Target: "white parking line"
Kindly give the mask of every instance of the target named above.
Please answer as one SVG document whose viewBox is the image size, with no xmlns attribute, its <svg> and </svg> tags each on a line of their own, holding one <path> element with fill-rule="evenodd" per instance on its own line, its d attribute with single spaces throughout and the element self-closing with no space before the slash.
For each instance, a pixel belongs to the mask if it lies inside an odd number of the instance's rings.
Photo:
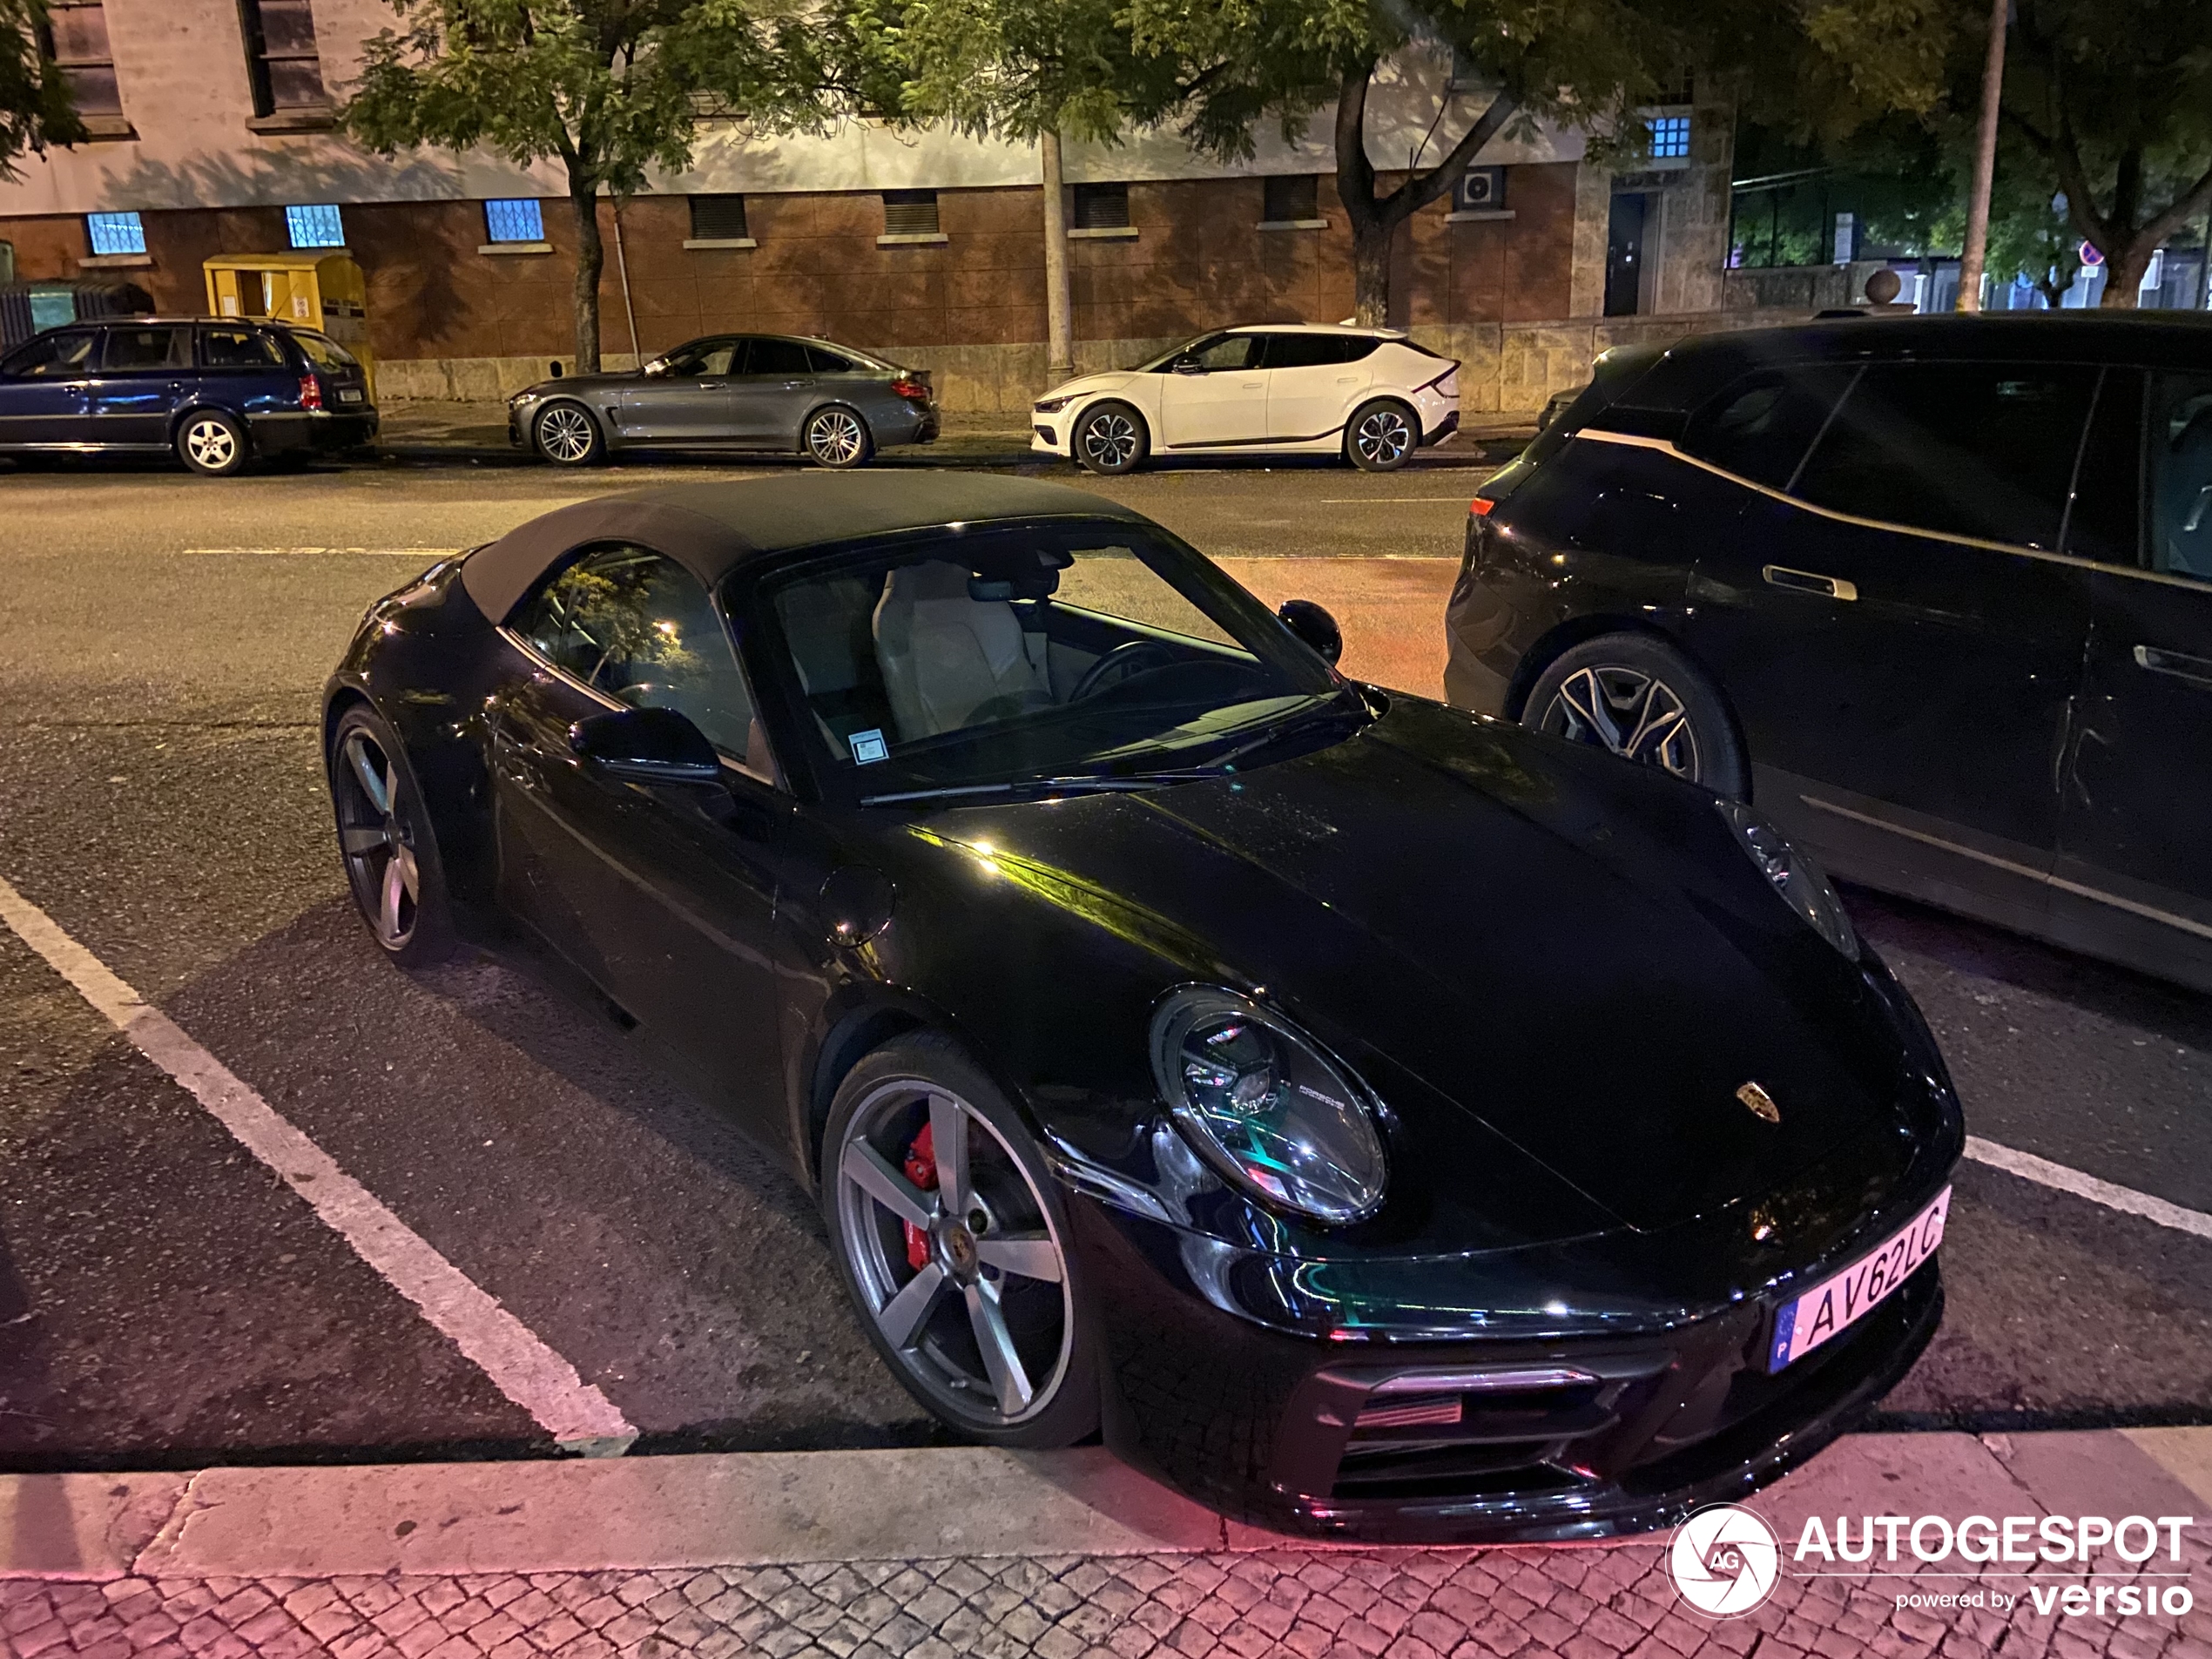
<svg viewBox="0 0 2212 1659">
<path fill-rule="evenodd" d="M 176 550 L 180 556 L 347 556 L 403 557 L 429 561 L 447 557 L 460 550 L 450 547 L 286 546 L 257 547 L 233 546 L 229 547 L 190 547 Z"/>
<path fill-rule="evenodd" d="M 1971 1136 L 1966 1141 L 1965 1157 L 2029 1181 L 2194 1236 L 2212 1239 L 2212 1215 L 2180 1206 L 2161 1198 L 2107 1182 L 2033 1155 Z"/>
<path fill-rule="evenodd" d="M 608 1399 L 496 1299 L 457 1269 L 168 1017 L 149 1003 L 3 879 L 0 879 L 0 918 L 154 1064 L 198 1100 L 240 1143 L 309 1204 L 324 1222 L 564 1449 L 589 1456 L 621 1455 L 638 1433 Z"/>
<path fill-rule="evenodd" d="M 1319 498 L 1319 504 L 1345 504 L 1377 505 L 1400 502 L 1451 502 L 1464 503 L 1471 500 L 1474 491 L 1444 496 L 1408 497 L 1390 496 L 1355 498 Z"/>
</svg>

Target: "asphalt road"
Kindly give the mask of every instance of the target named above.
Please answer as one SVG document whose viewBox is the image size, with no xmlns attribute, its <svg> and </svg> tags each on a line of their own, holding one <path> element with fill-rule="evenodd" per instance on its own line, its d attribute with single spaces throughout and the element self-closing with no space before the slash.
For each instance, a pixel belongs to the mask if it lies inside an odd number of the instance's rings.
<svg viewBox="0 0 2212 1659">
<path fill-rule="evenodd" d="M 536 469 L 385 467 L 201 482 L 153 470 L 0 475 L 0 875 L 170 1015 L 616 1403 L 652 1447 L 794 1447 L 918 1442 L 932 1431 L 877 1365 L 842 1301 L 810 1203 L 705 1104 L 665 1080 L 630 1038 L 527 961 L 469 961 L 414 980 L 389 969 L 349 913 L 331 842 L 314 735 L 314 694 L 362 607 L 430 558 L 583 495 L 726 470 L 698 465 L 575 476 Z M 11 934 L 0 928 L 0 1468 L 543 1450 L 531 1420 Z M 1972 1164 L 1963 1170 L 1945 1254 L 1951 1312 L 1938 1345 L 1887 1404 L 1898 1421 L 1977 1425 L 2212 1420 L 2212 1244 Z M 1854 914 L 1915 990 L 1952 1059 L 1976 1134 L 2197 1210 L 2212 1210 L 2212 1002 L 1927 911 L 1853 894 Z M 1345 607 L 1353 663 L 1399 685 L 1425 685 L 1470 475 L 1446 467 L 1373 479 L 1331 468 L 1156 473 L 1097 488 L 1156 516 L 1272 597 L 1298 587 Z"/>
</svg>

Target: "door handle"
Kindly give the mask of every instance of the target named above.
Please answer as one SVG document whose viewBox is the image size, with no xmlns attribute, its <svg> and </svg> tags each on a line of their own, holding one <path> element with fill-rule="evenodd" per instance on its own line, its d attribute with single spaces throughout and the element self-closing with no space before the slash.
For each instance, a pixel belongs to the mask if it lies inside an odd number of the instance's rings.
<svg viewBox="0 0 2212 1659">
<path fill-rule="evenodd" d="M 808 383 L 800 380 L 791 380 L 784 382 L 783 388 L 787 390 L 800 389 Z"/>
<path fill-rule="evenodd" d="M 2146 671 L 2167 675 L 2198 685 L 2212 688 L 2212 661 L 2138 644 L 2133 647 L 2132 655 L 2136 664 Z"/>
<path fill-rule="evenodd" d="M 1763 566 L 1762 576 L 1767 583 L 1791 591 L 1801 592 L 1842 601 L 1855 601 L 1858 597 L 1857 586 L 1848 580 L 1772 564 Z"/>
</svg>

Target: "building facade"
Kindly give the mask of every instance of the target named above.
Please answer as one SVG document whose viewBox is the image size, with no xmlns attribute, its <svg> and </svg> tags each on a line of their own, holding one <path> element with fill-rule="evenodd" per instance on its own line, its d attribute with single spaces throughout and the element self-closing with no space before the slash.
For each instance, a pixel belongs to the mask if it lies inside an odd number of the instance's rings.
<svg viewBox="0 0 2212 1659">
<path fill-rule="evenodd" d="M 558 170 L 426 151 L 388 161 L 355 151 L 334 132 L 334 109 L 360 71 L 362 42 L 394 22 L 386 0 L 69 0 L 55 6 L 55 44 L 94 133 L 91 142 L 31 161 L 0 191 L 0 233 L 19 284 L 106 276 L 138 284 L 163 310 L 207 310 L 204 260 L 307 246 L 343 246 L 366 269 L 368 329 L 384 397 L 494 397 L 570 361 L 576 225 Z M 622 205 L 603 199 L 602 342 L 613 364 L 716 330 L 768 329 L 826 336 L 932 371 L 950 408 L 1023 409 L 1046 376 L 1043 218 L 1033 148 L 853 121 L 824 133 L 773 138 L 725 125 L 703 132 L 691 168 Z M 1634 173 L 1615 174 L 1587 158 L 1579 135 L 1541 127 L 1494 139 L 1451 195 L 1414 217 L 1394 250 L 1393 321 L 1469 365 L 1460 378 L 1470 413 L 1528 410 L 1582 377 L 1593 353 L 1616 338 L 1683 333 L 1718 315 L 1729 198 L 1730 112 L 1686 94 L 1683 105 L 1654 112 L 1655 154 Z M 1224 323 L 1340 320 L 1352 310 L 1350 234 L 1335 194 L 1326 111 L 1294 143 L 1266 129 L 1250 162 L 1224 164 L 1158 132 L 1115 145 L 1068 145 L 1069 253 L 1079 367 L 1104 367 Z M 1449 63 L 1413 57 L 1372 101 L 1370 156 L 1400 169 L 1484 107 L 1485 92 L 1454 84 Z"/>
</svg>

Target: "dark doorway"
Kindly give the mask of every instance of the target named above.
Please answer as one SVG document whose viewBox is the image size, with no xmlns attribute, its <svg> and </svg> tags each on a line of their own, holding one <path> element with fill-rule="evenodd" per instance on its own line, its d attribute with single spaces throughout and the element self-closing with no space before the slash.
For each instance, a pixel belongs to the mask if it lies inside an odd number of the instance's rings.
<svg viewBox="0 0 2212 1659">
<path fill-rule="evenodd" d="M 1603 314 L 1608 316 L 1635 314 L 1638 311 L 1643 263 L 1647 198 L 1642 193 L 1624 192 L 1611 196 Z"/>
</svg>

